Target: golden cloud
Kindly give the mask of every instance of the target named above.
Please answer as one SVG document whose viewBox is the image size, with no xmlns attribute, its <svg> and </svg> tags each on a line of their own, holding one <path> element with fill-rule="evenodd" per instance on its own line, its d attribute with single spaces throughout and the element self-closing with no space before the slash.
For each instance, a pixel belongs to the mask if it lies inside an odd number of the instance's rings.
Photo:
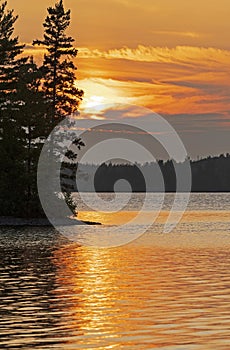
<svg viewBox="0 0 230 350">
<path fill-rule="evenodd" d="M 185 65 L 199 63 L 206 66 L 207 64 L 211 65 L 215 65 L 222 64 L 229 65 L 230 61 L 230 51 L 213 48 L 194 47 L 188 46 L 176 46 L 175 48 L 159 47 L 155 47 L 139 45 L 136 49 L 125 47 L 118 49 L 113 49 L 106 51 L 102 51 L 97 49 L 93 50 L 86 48 L 79 48 L 79 58 L 94 58 L 117 59 L 121 59 L 134 61 L 141 62 L 148 62 L 167 63 L 176 64 L 181 63 Z"/>
<path fill-rule="evenodd" d="M 161 47 L 155 47 L 139 45 L 136 49 L 126 47 L 104 51 L 98 49 L 80 48 L 77 59 L 78 73 L 78 86 L 85 91 L 85 105 L 91 105 L 101 101 L 105 103 L 122 103 L 126 101 L 151 108 L 156 112 L 169 114 L 178 113 L 224 113 L 229 110 L 230 97 L 230 82 L 228 78 L 230 73 L 230 51 L 211 48 L 184 46 L 178 46 L 173 48 Z M 26 53 L 41 57 L 44 48 L 39 49 L 27 46 Z"/>
</svg>

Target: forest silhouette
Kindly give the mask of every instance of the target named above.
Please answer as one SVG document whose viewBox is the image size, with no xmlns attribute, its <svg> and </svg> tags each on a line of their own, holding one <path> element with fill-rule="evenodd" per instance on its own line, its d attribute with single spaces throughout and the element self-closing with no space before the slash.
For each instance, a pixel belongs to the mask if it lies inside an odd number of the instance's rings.
<svg viewBox="0 0 230 350">
<path fill-rule="evenodd" d="M 97 165 L 79 165 L 81 174 L 82 172 L 82 177 L 85 175 L 95 173 L 94 185 L 97 192 L 114 192 L 114 186 L 117 181 L 121 179 L 126 180 L 130 185 L 133 192 L 146 192 L 146 187 L 145 180 L 143 174 L 152 177 L 154 182 L 154 177 L 156 177 L 156 182 L 150 191 L 155 192 L 160 192 L 161 190 L 158 179 L 160 169 L 163 179 L 165 192 L 173 192 L 177 191 L 176 184 L 177 183 L 175 170 L 174 161 L 170 160 L 165 161 L 159 160 L 158 162 L 152 163 L 146 163 L 142 165 L 134 164 L 120 164 L 106 163 L 99 166 Z M 230 155 L 228 154 L 217 156 L 209 157 L 197 160 L 190 160 L 191 171 L 192 175 L 192 183 L 191 192 L 230 192 Z M 75 184 L 75 175 L 73 171 L 73 187 Z M 86 182 L 85 191 L 88 189 Z M 177 166 L 181 164 L 183 163 L 177 163 Z M 75 191 L 77 191 L 77 187 L 75 186 Z M 76 174 L 77 168 L 76 166 L 75 172 Z"/>
</svg>

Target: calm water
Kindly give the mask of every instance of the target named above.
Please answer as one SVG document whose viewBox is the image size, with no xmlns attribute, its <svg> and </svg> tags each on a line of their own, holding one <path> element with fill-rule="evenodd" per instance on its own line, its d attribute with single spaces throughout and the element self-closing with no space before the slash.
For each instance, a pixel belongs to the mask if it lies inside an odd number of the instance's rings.
<svg viewBox="0 0 230 350">
<path fill-rule="evenodd" d="M 54 230 L 46 228 L 26 228 L 16 229 L 2 228 L 0 238 L 0 315 L 0 349 L 131 349 L 141 349 L 187 350 L 194 349 L 230 349 L 230 231 L 230 194 L 203 195 L 193 195 L 188 211 L 179 226 L 170 234 L 161 234 L 161 220 L 140 239 L 126 246 L 107 249 L 83 247 L 69 241 Z M 128 211 L 138 210 L 142 195 L 136 195 L 120 217 L 127 216 Z M 164 208 L 165 212 L 172 196 L 168 195 Z M 105 221 L 110 219 L 101 217 Z M 81 208 L 87 212 L 87 208 Z"/>
</svg>

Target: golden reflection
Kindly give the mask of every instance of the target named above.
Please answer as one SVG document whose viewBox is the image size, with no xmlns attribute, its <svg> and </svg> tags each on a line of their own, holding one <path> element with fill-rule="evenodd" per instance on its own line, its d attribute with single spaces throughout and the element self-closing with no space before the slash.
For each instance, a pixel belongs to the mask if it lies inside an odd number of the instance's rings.
<svg viewBox="0 0 230 350">
<path fill-rule="evenodd" d="M 135 255 L 135 247 L 129 253 L 129 249 L 110 249 L 106 250 L 92 249 L 80 247 L 74 244 L 70 244 L 55 252 L 55 260 L 58 267 L 58 275 L 57 280 L 59 287 L 55 292 L 57 298 L 65 301 L 63 307 L 66 313 L 72 317 L 63 318 L 62 323 L 68 323 L 68 328 L 72 330 L 73 334 L 77 336 L 78 344 L 83 344 L 87 341 L 88 347 L 98 345 L 102 345 L 97 349 L 112 349 L 120 347 L 121 338 L 127 333 L 127 322 L 135 334 L 138 323 L 135 320 L 138 314 L 141 318 L 140 311 L 144 306 L 145 302 L 141 297 L 139 287 L 136 290 L 132 276 L 124 270 L 130 265 L 130 257 L 126 260 L 126 254 Z M 141 327 L 144 332 L 144 322 Z"/>
<path fill-rule="evenodd" d="M 142 245 L 128 245 L 120 248 L 104 249 L 93 249 L 72 244 L 68 244 L 55 251 L 54 260 L 57 270 L 55 297 L 61 308 L 60 327 L 66 327 L 69 333 L 65 340 L 68 347 L 91 349 L 118 349 L 122 348 L 133 349 L 148 349 L 161 348 L 186 344 L 186 349 L 196 349 L 198 344 L 200 349 L 212 348 L 215 344 L 224 345 L 230 338 L 228 329 L 230 309 L 230 299 L 227 287 L 230 282 L 227 266 L 230 258 L 227 250 L 193 249 L 186 250 L 175 248 L 167 248 Z"/>
<path fill-rule="evenodd" d="M 136 217 L 139 211 L 121 211 L 112 213 L 96 211 L 82 211 L 78 213 L 78 220 L 86 220 L 90 221 L 99 222 L 105 225 L 119 225 L 124 224 L 130 221 Z M 202 211 L 186 211 L 183 215 L 181 222 L 187 223 L 194 222 L 204 222 L 208 223 L 213 222 L 229 222 L 230 215 L 230 211 L 210 211 L 204 210 Z M 151 223 L 155 216 L 156 212 L 152 211 L 146 211 L 142 213 L 141 219 L 139 223 L 142 224 Z M 169 215 L 169 211 L 161 211 L 157 217 L 156 223 L 165 223 Z"/>
</svg>

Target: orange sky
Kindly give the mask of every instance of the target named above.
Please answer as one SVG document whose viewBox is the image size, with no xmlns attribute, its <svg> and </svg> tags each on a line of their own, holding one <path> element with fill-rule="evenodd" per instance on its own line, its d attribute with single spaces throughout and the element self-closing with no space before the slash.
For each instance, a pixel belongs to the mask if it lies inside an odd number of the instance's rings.
<svg viewBox="0 0 230 350">
<path fill-rule="evenodd" d="M 176 116 L 181 115 L 199 122 L 199 117 L 204 123 L 204 115 L 207 128 L 225 128 L 230 126 L 229 114 L 230 92 L 230 42 L 229 38 L 230 28 L 229 16 L 230 12 L 230 0 L 195 0 L 191 1 L 177 0 L 77 0 L 64 0 L 64 6 L 72 10 L 72 17 L 70 33 L 76 40 L 76 45 L 79 49 L 79 54 L 77 59 L 78 73 L 78 86 L 85 90 L 85 98 L 82 108 L 105 102 L 127 102 L 148 107 L 154 111 L 166 115 Z M 16 32 L 20 37 L 21 41 L 30 45 L 33 39 L 42 37 L 43 30 L 42 23 L 46 15 L 46 8 L 54 4 L 55 0 L 41 0 L 33 3 L 26 0 L 8 0 L 9 7 L 14 8 L 19 17 L 16 27 Z M 41 57 L 41 52 L 32 48 L 27 51 Z"/>
</svg>

